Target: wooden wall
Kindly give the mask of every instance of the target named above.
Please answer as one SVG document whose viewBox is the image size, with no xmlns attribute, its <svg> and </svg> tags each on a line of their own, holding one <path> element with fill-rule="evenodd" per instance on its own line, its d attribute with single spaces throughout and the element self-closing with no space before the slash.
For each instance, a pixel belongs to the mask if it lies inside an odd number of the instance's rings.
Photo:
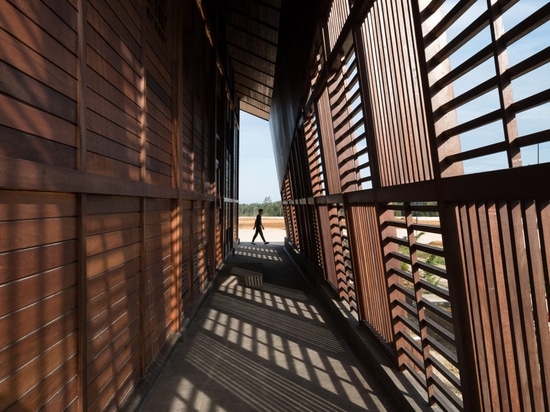
<svg viewBox="0 0 550 412">
<path fill-rule="evenodd" d="M 120 408 L 157 357 L 171 345 L 190 306 L 199 299 L 211 281 L 214 268 L 232 246 L 235 232 L 227 228 L 234 221 L 237 155 L 234 122 L 238 117 L 226 99 L 225 82 L 216 69 L 215 52 L 205 33 L 205 22 L 195 2 L 110 0 L 55 0 L 33 1 L 8 0 L 0 2 L 0 410 L 114 410 Z M 216 181 L 216 160 L 223 171 L 222 179 Z M 214 233 L 228 233 L 224 246 Z M 229 125 L 219 125 L 219 119 L 227 120 Z M 216 205 L 215 198 L 229 202 Z M 217 217 L 227 213 L 232 219 Z"/>
</svg>

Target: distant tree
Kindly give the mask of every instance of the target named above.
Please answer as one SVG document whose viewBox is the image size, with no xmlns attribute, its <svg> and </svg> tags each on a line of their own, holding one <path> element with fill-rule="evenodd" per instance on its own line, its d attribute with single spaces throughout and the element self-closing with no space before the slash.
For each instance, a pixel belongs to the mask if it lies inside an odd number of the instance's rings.
<svg viewBox="0 0 550 412">
<path fill-rule="evenodd" d="M 253 203 L 249 204 L 239 203 L 239 216 L 255 216 L 260 208 L 264 209 L 264 216 L 283 216 L 282 205 L 282 201 L 272 202 L 271 197 L 266 197 L 263 203 Z"/>
</svg>

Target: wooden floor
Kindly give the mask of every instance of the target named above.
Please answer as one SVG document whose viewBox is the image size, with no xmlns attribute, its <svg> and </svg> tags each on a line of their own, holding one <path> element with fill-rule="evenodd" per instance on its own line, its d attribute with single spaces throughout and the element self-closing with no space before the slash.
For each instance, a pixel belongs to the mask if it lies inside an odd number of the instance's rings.
<svg viewBox="0 0 550 412">
<path fill-rule="evenodd" d="M 184 335 L 183 342 L 177 346 L 156 383 L 139 410 L 143 412 L 154 411 L 366 411 L 398 411 L 392 400 L 370 373 L 365 370 L 343 341 L 331 329 L 331 323 L 324 314 L 319 304 L 308 292 L 308 285 L 281 245 L 254 246 L 244 242 L 236 251 L 235 255 L 227 260 L 212 291 L 197 316 Z M 247 286 L 247 277 L 262 277 L 261 285 Z"/>
</svg>

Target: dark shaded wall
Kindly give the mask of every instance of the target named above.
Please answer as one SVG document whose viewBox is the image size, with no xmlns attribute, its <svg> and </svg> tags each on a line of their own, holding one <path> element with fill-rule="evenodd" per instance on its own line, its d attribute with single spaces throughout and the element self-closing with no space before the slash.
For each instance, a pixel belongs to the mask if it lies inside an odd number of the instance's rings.
<svg viewBox="0 0 550 412">
<path fill-rule="evenodd" d="M 309 87 L 308 66 L 311 56 L 313 41 L 317 27 L 317 18 L 323 2 L 317 1 L 298 2 L 289 0 L 283 0 L 281 8 L 281 18 L 279 36 L 279 44 L 270 120 L 270 126 L 279 182 L 281 186 L 285 174 L 293 136 L 296 124 L 300 117 L 305 92 Z"/>
</svg>

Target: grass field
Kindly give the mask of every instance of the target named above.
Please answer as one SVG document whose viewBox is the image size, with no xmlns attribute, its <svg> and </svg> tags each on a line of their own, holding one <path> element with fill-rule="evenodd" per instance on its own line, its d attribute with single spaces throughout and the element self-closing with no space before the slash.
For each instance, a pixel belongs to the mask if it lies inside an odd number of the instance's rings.
<svg viewBox="0 0 550 412">
<path fill-rule="evenodd" d="M 267 229 L 279 229 L 284 230 L 285 228 L 284 221 L 284 217 L 275 217 L 263 216 L 262 219 L 263 226 Z M 239 229 L 252 229 L 255 221 L 255 217 L 239 217 Z"/>
</svg>

